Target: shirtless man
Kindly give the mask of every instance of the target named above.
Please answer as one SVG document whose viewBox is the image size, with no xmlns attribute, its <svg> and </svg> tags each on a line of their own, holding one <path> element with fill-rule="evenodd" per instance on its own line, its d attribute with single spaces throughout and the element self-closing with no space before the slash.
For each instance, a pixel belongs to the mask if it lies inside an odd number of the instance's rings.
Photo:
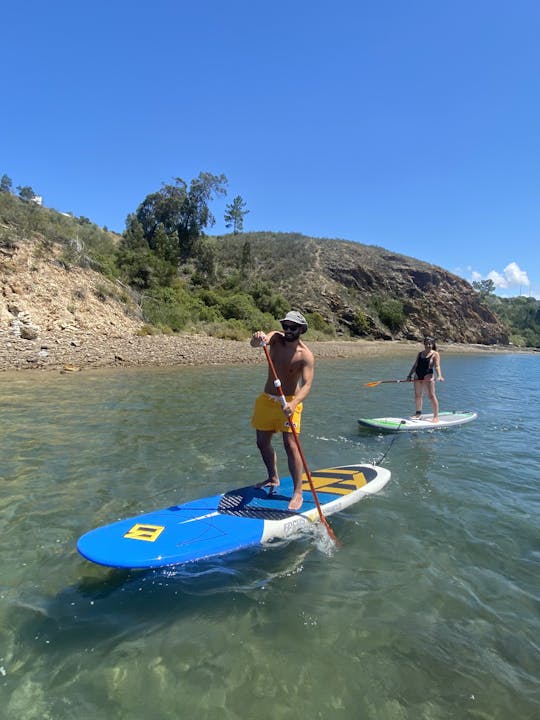
<svg viewBox="0 0 540 720">
<path fill-rule="evenodd" d="M 279 393 L 274 385 L 274 378 L 270 368 L 263 393 L 257 397 L 252 418 L 252 426 L 256 429 L 257 445 L 267 470 L 267 479 L 258 487 L 269 487 L 271 493 L 279 484 L 276 453 L 272 445 L 273 434 L 281 431 L 287 457 L 289 470 L 294 484 L 294 492 L 288 506 L 290 510 L 300 510 L 303 501 L 301 485 L 303 466 L 301 455 L 289 424 L 293 423 L 297 433 L 300 433 L 300 423 L 303 401 L 310 392 L 314 371 L 314 357 L 308 347 L 301 341 L 300 336 L 307 331 L 307 323 L 303 315 L 296 311 L 291 311 L 280 321 L 284 332 L 274 331 L 267 332 L 258 331 L 253 334 L 250 345 L 254 347 L 267 346 L 286 398 L 286 406 L 282 406 Z"/>
</svg>

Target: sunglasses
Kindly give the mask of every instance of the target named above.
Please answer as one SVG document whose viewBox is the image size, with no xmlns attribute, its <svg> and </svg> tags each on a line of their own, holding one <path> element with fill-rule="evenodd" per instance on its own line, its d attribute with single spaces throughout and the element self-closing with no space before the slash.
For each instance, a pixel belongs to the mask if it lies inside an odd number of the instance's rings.
<svg viewBox="0 0 540 720">
<path fill-rule="evenodd" d="M 282 323 L 282 329 L 285 331 L 290 331 L 294 332 L 302 327 L 300 325 L 292 324 Z"/>
</svg>

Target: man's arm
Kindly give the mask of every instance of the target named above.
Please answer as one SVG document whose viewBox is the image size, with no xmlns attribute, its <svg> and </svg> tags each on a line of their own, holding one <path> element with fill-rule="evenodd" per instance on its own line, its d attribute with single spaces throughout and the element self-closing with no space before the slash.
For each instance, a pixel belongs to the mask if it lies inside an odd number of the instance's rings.
<svg viewBox="0 0 540 720">
<path fill-rule="evenodd" d="M 305 362 L 304 362 L 301 375 L 301 385 L 295 395 L 294 400 L 291 401 L 290 405 L 294 408 L 306 399 L 311 389 L 314 375 L 314 358 L 311 351 L 307 351 Z"/>
</svg>

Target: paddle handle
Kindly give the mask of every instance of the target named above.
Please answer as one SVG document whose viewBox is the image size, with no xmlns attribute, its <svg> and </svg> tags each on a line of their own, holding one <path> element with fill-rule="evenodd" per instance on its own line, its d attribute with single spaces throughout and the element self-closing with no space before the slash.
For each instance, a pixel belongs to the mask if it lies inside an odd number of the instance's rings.
<svg viewBox="0 0 540 720">
<path fill-rule="evenodd" d="M 289 425 L 303 464 L 304 471 L 308 481 L 320 519 L 333 541 L 338 545 L 340 544 L 335 535 L 332 529 L 328 523 L 323 513 L 313 482 L 309 468 L 299 440 L 298 434 L 291 419 Z M 278 375 L 267 347 L 267 343 L 263 341 L 261 344 L 265 353 L 267 361 L 274 379 L 274 385 L 278 391 L 282 408 L 285 409 L 287 402 L 281 386 L 281 382 Z"/>
<path fill-rule="evenodd" d="M 270 365 L 271 363 L 272 370 L 274 374 L 275 378 L 273 382 L 274 386 L 277 390 L 278 388 L 279 398 L 283 409 L 285 409 L 287 403 L 286 398 L 282 390 L 281 386 L 281 382 L 279 378 L 275 374 L 275 369 L 266 348 L 266 345 L 263 346 L 267 354 L 268 361 Z"/>
</svg>

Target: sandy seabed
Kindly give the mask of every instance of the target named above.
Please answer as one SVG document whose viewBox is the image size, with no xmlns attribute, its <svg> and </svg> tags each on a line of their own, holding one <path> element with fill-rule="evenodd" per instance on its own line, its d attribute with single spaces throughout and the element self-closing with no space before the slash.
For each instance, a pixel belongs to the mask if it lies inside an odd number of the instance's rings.
<svg viewBox="0 0 540 720">
<path fill-rule="evenodd" d="M 167 366 L 184 365 L 224 365 L 261 363 L 265 361 L 264 354 L 259 350 L 250 346 L 249 341 L 228 340 L 202 335 L 162 335 L 102 338 L 90 335 L 76 341 L 61 337 L 39 338 L 32 341 L 0 335 L 0 371 L 47 370 L 68 372 L 94 368 Z M 396 341 L 344 340 L 310 341 L 308 336 L 305 340 L 317 359 L 331 359 L 384 356 L 401 356 L 413 362 L 415 353 L 421 349 L 421 345 L 414 342 Z M 487 352 L 523 352 L 515 348 L 509 347 L 455 344 L 441 344 L 438 348 L 442 353 Z"/>
</svg>

